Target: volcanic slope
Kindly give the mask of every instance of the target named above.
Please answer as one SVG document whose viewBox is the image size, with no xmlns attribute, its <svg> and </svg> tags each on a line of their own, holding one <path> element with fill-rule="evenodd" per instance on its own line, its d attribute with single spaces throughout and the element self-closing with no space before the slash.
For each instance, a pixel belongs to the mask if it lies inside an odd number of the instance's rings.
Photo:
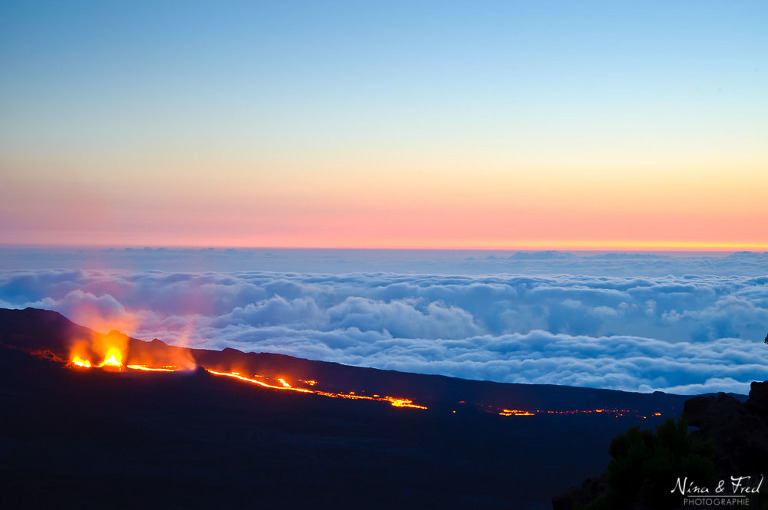
<svg viewBox="0 0 768 510">
<path fill-rule="evenodd" d="M 635 424 L 651 425 L 680 410 L 687 397 L 661 394 L 639 394 L 568 387 L 500 384 L 353 367 L 268 354 L 186 349 L 124 337 L 125 362 L 152 359 L 159 364 L 191 358 L 198 367 L 258 376 L 267 381 L 286 379 L 293 388 L 301 381 L 315 392 L 280 391 L 202 370 L 161 371 L 86 369 L 71 366 L 70 353 L 74 341 L 85 338 L 104 340 L 105 336 L 77 325 L 53 311 L 0 309 L 0 492 L 0 506 L 7 508 L 212 508 L 241 506 L 257 508 L 549 508 L 551 496 L 606 468 L 609 438 Z M 339 395 L 389 395 L 410 400 L 428 409 L 392 406 L 389 401 L 328 397 Z M 531 416 L 502 416 L 504 409 L 527 411 Z M 595 412 L 616 409 L 627 413 Z"/>
</svg>

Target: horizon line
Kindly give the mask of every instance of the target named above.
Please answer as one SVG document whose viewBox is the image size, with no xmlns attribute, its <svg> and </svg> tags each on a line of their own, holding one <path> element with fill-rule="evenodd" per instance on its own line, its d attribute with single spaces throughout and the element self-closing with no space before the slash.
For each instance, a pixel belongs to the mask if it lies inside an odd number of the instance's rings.
<svg viewBox="0 0 768 510">
<path fill-rule="evenodd" d="M 768 252 L 768 243 L 671 242 L 632 242 L 614 241 L 612 242 L 555 242 L 525 243 L 505 245 L 499 244 L 480 244 L 476 245 L 456 244 L 436 245 L 432 244 L 418 245 L 343 245 L 339 246 L 329 245 L 292 245 L 224 244 L 172 243 L 166 244 L 136 243 L 5 243 L 0 242 L 0 247 L 25 248 L 94 249 L 203 249 L 226 250 L 317 250 L 402 251 L 520 251 L 524 252 L 547 251 L 606 252 L 717 252 L 722 253 L 747 251 Z"/>
</svg>

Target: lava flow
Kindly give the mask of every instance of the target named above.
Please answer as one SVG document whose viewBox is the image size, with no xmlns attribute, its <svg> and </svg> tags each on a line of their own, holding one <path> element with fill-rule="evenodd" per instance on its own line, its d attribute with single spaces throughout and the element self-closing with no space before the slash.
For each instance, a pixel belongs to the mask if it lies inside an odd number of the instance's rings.
<svg viewBox="0 0 768 510">
<path fill-rule="evenodd" d="M 406 407 L 420 409 L 427 409 L 427 407 L 422 405 L 414 404 L 412 400 L 403 398 L 359 395 L 352 393 L 340 393 L 296 387 L 292 386 L 282 378 L 278 378 L 279 385 L 273 385 L 259 379 L 246 377 L 237 372 L 224 372 L 208 369 L 208 372 L 215 375 L 231 377 L 246 382 L 258 385 L 266 388 L 315 394 L 327 397 L 336 398 L 389 402 L 393 407 Z M 307 384 L 312 383 L 317 384 L 316 381 L 308 381 Z"/>
<path fill-rule="evenodd" d="M 646 419 L 650 416 L 655 417 L 663 416 L 661 412 L 655 412 L 649 415 L 641 414 L 637 412 L 626 409 L 605 409 L 601 408 L 595 409 L 555 410 L 542 410 L 538 409 L 534 410 L 505 409 L 498 409 L 491 406 L 481 406 L 481 408 L 485 407 L 485 411 L 491 413 L 495 413 L 505 417 L 514 416 L 535 416 L 540 414 L 557 415 L 576 415 L 580 414 L 603 413 L 619 418 L 631 414 L 641 418 Z"/>
<path fill-rule="evenodd" d="M 188 349 L 167 346 L 162 350 L 148 348 L 152 343 L 139 342 L 128 351 L 128 337 L 114 332 L 107 335 L 99 335 L 92 341 L 78 340 L 73 343 L 70 351 L 68 367 L 78 369 L 90 369 L 94 368 L 115 372 L 135 371 L 140 372 L 169 372 L 194 370 L 198 365 Z M 386 402 L 395 407 L 421 409 L 427 409 L 426 406 L 414 403 L 412 399 L 387 396 L 358 394 L 353 391 L 345 392 L 323 390 L 323 384 L 313 379 L 297 379 L 292 384 L 287 376 L 253 374 L 248 376 L 230 365 L 225 365 L 215 362 L 203 362 L 199 364 L 214 376 L 227 377 L 273 390 L 319 395 L 324 397 L 354 400 L 365 400 Z M 663 413 L 657 412 L 647 413 L 619 408 L 574 409 L 566 410 L 509 408 L 479 403 L 474 405 L 481 411 L 507 417 L 527 417 L 543 415 L 558 415 L 603 414 L 620 418 L 626 416 L 636 416 L 644 419 L 660 417 Z"/>
<path fill-rule="evenodd" d="M 502 409 L 498 414 L 502 416 L 533 416 L 536 414 L 529 411 L 523 410 L 511 409 Z"/>
<path fill-rule="evenodd" d="M 106 335 L 95 335 L 90 339 L 77 339 L 72 342 L 70 349 L 69 362 L 67 366 L 83 368 L 87 368 L 96 367 L 111 371 L 122 371 L 124 368 L 124 360 L 128 341 L 127 337 L 114 331 Z"/>
<path fill-rule="evenodd" d="M 152 368 L 145 365 L 139 365 L 133 364 L 131 365 L 127 365 L 128 370 L 129 369 L 146 371 L 169 372 L 173 372 L 179 369 L 174 366 L 165 366 L 157 368 Z"/>
<path fill-rule="evenodd" d="M 195 364 L 191 357 L 186 357 L 177 365 L 165 363 L 159 360 L 152 360 L 142 355 L 139 360 L 143 363 L 136 363 L 136 353 L 132 353 L 133 359 L 128 363 L 127 337 L 114 333 L 103 337 L 99 337 L 93 341 L 79 340 L 74 342 L 71 349 L 68 367 L 80 369 L 98 368 L 104 370 L 119 372 L 127 371 L 168 372 L 195 369 Z M 285 377 L 271 378 L 262 375 L 244 376 L 240 372 L 215 370 L 208 367 L 203 367 L 211 374 L 218 376 L 225 376 L 273 390 L 289 391 L 316 394 L 324 397 L 387 402 L 394 407 L 403 407 L 427 410 L 426 406 L 415 404 L 411 399 L 376 395 L 371 396 L 354 394 L 354 392 L 344 393 L 313 389 L 319 383 L 314 380 L 298 380 L 304 387 L 295 386 L 286 381 Z"/>
<path fill-rule="evenodd" d="M 85 368 L 90 368 L 91 364 L 88 360 L 84 360 L 79 357 L 73 357 L 72 361 L 71 359 L 71 364 L 74 366 Z"/>
<path fill-rule="evenodd" d="M 107 354 L 105 358 L 98 366 L 100 368 L 108 367 L 120 370 L 123 366 L 122 361 L 122 354 L 119 350 L 115 349 L 110 349 Z"/>
</svg>

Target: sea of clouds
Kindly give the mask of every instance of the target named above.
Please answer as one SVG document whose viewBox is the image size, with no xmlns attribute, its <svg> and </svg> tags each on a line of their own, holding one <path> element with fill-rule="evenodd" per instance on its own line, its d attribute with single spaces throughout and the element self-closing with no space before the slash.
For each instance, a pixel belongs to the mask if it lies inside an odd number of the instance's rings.
<svg viewBox="0 0 768 510">
<path fill-rule="evenodd" d="M 688 394 L 715 391 L 748 392 L 750 381 L 768 379 L 768 346 L 762 342 L 768 331 L 768 255 L 761 253 L 702 256 L 651 254 L 618 254 L 415 252 L 132 250 L 87 252 L 87 256 L 47 252 L 35 258 L 18 255 L 25 251 L 6 249 L 5 265 L 0 272 L 0 306 L 12 308 L 35 307 L 57 310 L 76 322 L 101 330 L 119 329 L 135 337 L 213 349 L 231 347 L 245 351 L 272 352 L 355 365 L 514 383 L 546 383 L 640 391 L 658 390 Z"/>
</svg>

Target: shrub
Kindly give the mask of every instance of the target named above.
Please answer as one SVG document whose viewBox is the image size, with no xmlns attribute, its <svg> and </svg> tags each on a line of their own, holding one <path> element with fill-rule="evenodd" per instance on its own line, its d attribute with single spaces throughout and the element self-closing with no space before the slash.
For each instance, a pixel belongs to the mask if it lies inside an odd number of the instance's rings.
<svg viewBox="0 0 768 510">
<path fill-rule="evenodd" d="M 680 416 L 677 420 L 670 418 L 656 427 L 655 431 L 634 427 L 615 437 L 611 442 L 609 448 L 611 459 L 606 472 L 607 489 L 601 497 L 585 507 L 590 510 L 643 508 L 664 509 L 675 509 L 682 505 L 681 492 L 674 490 L 678 478 L 686 478 L 701 487 L 711 487 L 717 482 L 712 455 L 712 444 L 690 434 L 686 420 Z"/>
</svg>

